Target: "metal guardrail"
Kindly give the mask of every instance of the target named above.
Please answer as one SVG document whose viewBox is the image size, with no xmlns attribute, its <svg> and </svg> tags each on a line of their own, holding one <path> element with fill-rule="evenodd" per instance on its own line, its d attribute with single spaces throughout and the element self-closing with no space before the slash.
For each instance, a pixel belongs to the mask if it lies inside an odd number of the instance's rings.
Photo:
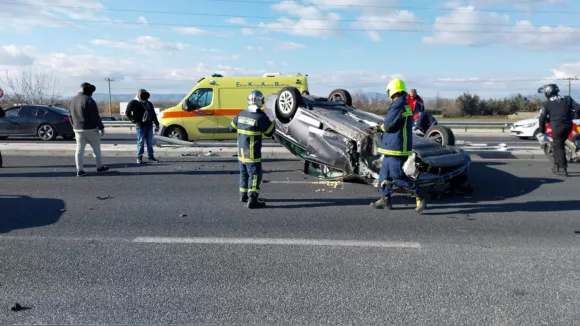
<svg viewBox="0 0 580 326">
<path fill-rule="evenodd" d="M 482 122 L 440 122 L 440 124 L 451 128 L 464 128 L 466 132 L 469 129 L 502 129 L 502 132 L 505 132 L 505 129 L 509 129 L 513 123 L 504 123 Z M 136 126 L 132 123 L 127 121 L 103 121 L 103 125 L 109 127 L 127 127 L 132 128 Z"/>
</svg>

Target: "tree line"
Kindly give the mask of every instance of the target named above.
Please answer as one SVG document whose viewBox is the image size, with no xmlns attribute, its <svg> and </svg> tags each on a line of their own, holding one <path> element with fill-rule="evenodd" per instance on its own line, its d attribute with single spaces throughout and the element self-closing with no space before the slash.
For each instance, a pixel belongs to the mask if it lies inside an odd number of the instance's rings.
<svg viewBox="0 0 580 326">
<path fill-rule="evenodd" d="M 527 97 L 521 94 L 501 99 L 485 99 L 475 94 L 465 93 L 454 99 L 437 97 L 433 100 L 427 100 L 425 104 L 427 111 L 435 115 L 449 118 L 477 116 L 505 116 L 521 112 L 534 112 L 539 111 L 542 99 L 537 96 L 533 97 Z M 44 70 L 33 67 L 26 69 L 21 69 L 17 74 L 0 76 L 0 87 L 5 91 L 5 96 L 0 102 L 1 107 L 7 107 L 17 104 L 30 104 L 53 105 L 68 109 L 68 99 L 64 99 L 59 89 L 57 81 L 52 75 Z M 370 98 L 359 93 L 353 93 L 353 106 L 359 109 L 383 115 L 390 102 L 385 98 L 378 97 Z M 102 101 L 98 103 L 101 112 L 107 115 L 119 115 L 119 101 L 113 102 L 113 108 L 110 108 L 108 102 Z M 162 110 L 178 104 L 165 101 L 155 101 L 153 96 L 152 103 Z"/>
</svg>

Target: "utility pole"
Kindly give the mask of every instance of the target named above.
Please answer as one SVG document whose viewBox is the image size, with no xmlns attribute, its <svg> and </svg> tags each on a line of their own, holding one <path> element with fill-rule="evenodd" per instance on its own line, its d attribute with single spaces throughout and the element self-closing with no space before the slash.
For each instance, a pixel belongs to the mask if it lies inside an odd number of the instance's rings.
<svg viewBox="0 0 580 326">
<path fill-rule="evenodd" d="M 109 100 L 110 116 L 112 116 L 112 103 L 111 86 L 111 82 L 115 81 L 114 80 L 114 78 L 110 78 L 108 77 L 104 80 L 108 82 L 109 96 Z"/>
<path fill-rule="evenodd" d="M 557 79 L 560 80 L 567 80 L 568 82 L 568 86 L 569 92 L 568 96 L 571 96 L 571 82 L 574 80 L 579 80 L 579 78 L 575 76 L 576 77 L 572 77 Z"/>
</svg>

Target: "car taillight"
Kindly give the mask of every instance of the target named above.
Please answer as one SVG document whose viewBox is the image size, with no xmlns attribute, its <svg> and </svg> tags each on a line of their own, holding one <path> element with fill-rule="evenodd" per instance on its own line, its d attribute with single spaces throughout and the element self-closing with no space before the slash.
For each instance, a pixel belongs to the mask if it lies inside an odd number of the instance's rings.
<svg viewBox="0 0 580 326">
<path fill-rule="evenodd" d="M 64 116 L 64 120 L 66 121 L 70 121 L 70 120 L 69 116 Z"/>
</svg>

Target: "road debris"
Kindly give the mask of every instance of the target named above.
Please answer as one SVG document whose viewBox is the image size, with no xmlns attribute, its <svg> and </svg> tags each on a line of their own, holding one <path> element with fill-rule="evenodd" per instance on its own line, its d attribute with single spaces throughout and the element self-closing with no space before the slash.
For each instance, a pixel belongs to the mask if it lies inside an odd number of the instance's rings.
<svg viewBox="0 0 580 326">
<path fill-rule="evenodd" d="M 32 309 L 28 307 L 24 307 L 19 304 L 20 303 L 14 303 L 16 304 L 12 307 L 11 308 L 12 311 L 16 312 L 26 310 Z"/>
<path fill-rule="evenodd" d="M 100 200 L 103 200 L 115 198 L 116 197 L 114 197 L 110 195 L 105 195 L 107 196 L 97 196 L 96 198 Z"/>
</svg>

